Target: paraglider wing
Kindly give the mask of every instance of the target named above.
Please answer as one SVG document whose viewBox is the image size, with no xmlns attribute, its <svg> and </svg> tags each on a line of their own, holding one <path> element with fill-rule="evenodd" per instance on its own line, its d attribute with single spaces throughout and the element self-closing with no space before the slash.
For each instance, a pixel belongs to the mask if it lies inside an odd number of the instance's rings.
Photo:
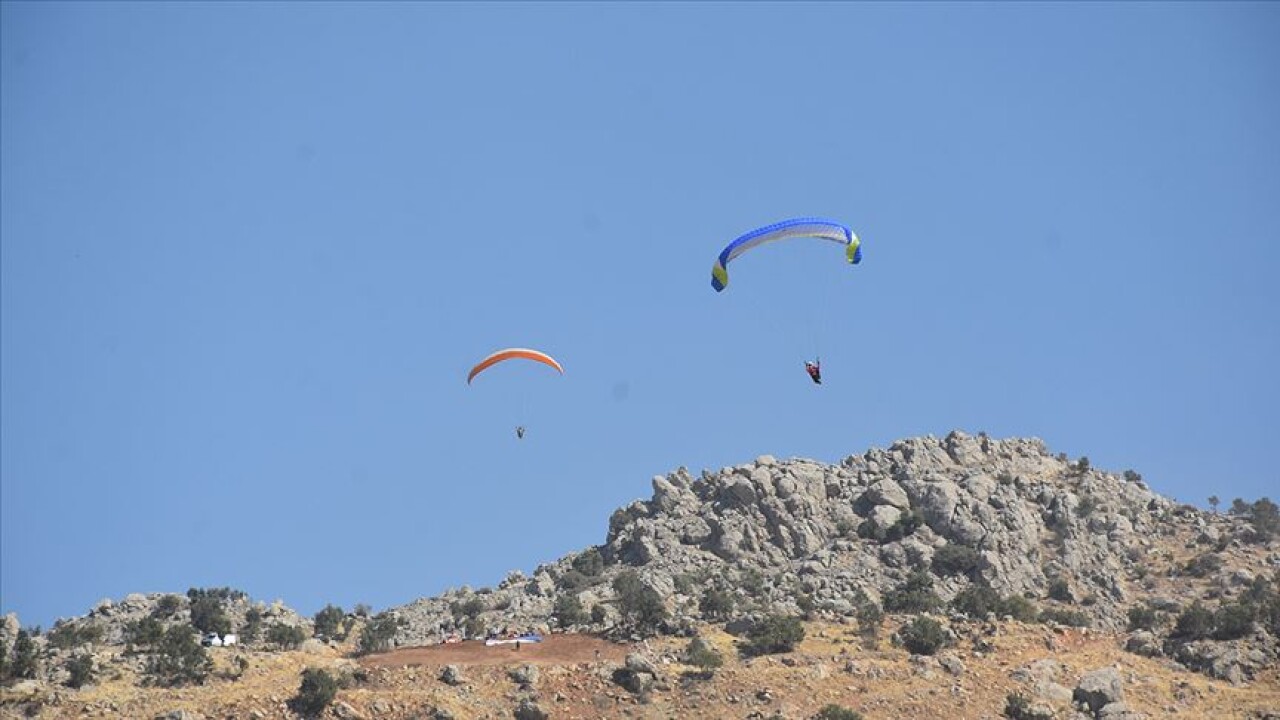
<svg viewBox="0 0 1280 720">
<path fill-rule="evenodd" d="M 510 348 L 495 352 L 485 358 L 471 369 L 467 379 L 468 385 L 480 373 L 493 365 L 507 360 L 519 358 L 531 360 L 545 364 L 563 374 L 563 368 L 560 363 L 550 356 L 539 351 L 525 348 Z"/>
<path fill-rule="evenodd" d="M 845 246 L 847 261 L 855 265 L 862 260 L 860 241 L 850 228 L 834 221 L 817 218 L 795 218 L 753 230 L 737 238 L 722 250 L 712 270 L 712 286 L 719 293 L 729 284 L 727 270 L 729 262 L 755 247 L 780 240 L 802 237 L 813 237 L 828 240 Z"/>
</svg>

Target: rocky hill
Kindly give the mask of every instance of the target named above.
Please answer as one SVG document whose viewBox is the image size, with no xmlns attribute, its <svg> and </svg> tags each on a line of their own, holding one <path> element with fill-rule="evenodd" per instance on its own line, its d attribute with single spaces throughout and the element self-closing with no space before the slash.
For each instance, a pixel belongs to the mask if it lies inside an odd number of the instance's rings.
<svg viewBox="0 0 1280 720">
<path fill-rule="evenodd" d="M 135 596 L 99 607 L 25 643 L 40 662 L 0 698 L 0 712 L 29 707 L 50 717 L 131 707 L 150 713 L 147 697 L 185 708 L 175 690 L 138 690 L 140 683 L 224 688 L 201 702 L 260 717 L 290 716 L 282 701 L 296 692 L 300 667 L 318 664 L 347 675 L 346 712 L 373 717 L 427 717 L 427 708 L 464 717 L 511 717 L 522 703 L 558 706 L 551 716 L 614 717 L 620 712 L 641 717 L 810 717 L 822 692 L 874 718 L 921 712 L 941 701 L 931 693 L 968 700 L 947 713 L 959 717 L 1001 717 L 1011 692 L 1026 700 L 1023 717 L 1153 717 L 1231 709 L 1225 717 L 1260 717 L 1278 707 L 1280 515 L 1271 501 L 1236 502 L 1229 513 L 1206 512 L 1160 497 L 1134 471 L 1107 472 L 1051 452 L 1037 439 L 991 439 L 954 432 L 944 438 L 914 438 L 834 463 L 768 457 L 695 477 L 684 468 L 652 480 L 653 496 L 615 511 L 604 543 L 525 573 L 513 572 L 494 588 L 462 588 L 369 616 L 338 611 L 323 621 L 325 639 L 288 651 L 318 629 L 282 605 L 255 604 L 233 591 L 195 591 L 189 596 Z M 439 646 L 444 637 L 480 637 L 511 630 L 601 636 L 613 641 L 602 655 L 557 656 L 550 640 L 543 649 L 556 681 L 510 683 L 493 669 L 467 671 L 472 684 L 450 685 L 407 666 L 453 665 L 460 674 L 477 659 L 458 646 Z M 210 676 L 156 675 L 162 632 L 207 626 L 215 604 L 231 630 L 256 625 L 247 645 L 221 649 Z M 92 690 L 66 691 L 73 658 L 92 657 L 100 692 L 107 674 L 137 693 L 95 701 Z M 720 648 L 724 669 L 667 671 L 689 660 L 685 646 L 697 636 Z M 1170 695 L 1124 705 L 1116 688 L 1136 683 L 1164 687 Z M 432 645 L 452 653 L 379 663 L 377 651 Z M 1095 663 L 1128 672 L 1093 680 L 1102 690 L 1078 687 Z M 0 627 L 0 643 L 16 658 L 16 619 Z M 793 617 L 808 639 L 774 644 Z M 267 677 L 279 676 L 286 686 L 262 689 Z"/>
</svg>

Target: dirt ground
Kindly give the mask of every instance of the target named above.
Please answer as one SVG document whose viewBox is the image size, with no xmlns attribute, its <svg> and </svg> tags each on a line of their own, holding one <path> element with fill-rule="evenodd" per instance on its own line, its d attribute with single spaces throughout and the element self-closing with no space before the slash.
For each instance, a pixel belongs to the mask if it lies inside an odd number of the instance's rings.
<svg viewBox="0 0 1280 720">
<path fill-rule="evenodd" d="M 621 662 L 630 650 L 630 646 L 614 643 L 588 634 L 553 634 L 544 636 L 542 643 L 522 643 L 518 649 L 513 645 L 486 646 L 483 641 L 467 641 L 460 643 L 404 648 L 385 653 L 366 656 L 360 659 L 361 665 L 371 668 L 394 667 L 406 667 L 418 665 L 441 666 L 451 664 L 479 666 L 517 664 L 558 665 L 585 663 L 600 661 Z"/>
</svg>

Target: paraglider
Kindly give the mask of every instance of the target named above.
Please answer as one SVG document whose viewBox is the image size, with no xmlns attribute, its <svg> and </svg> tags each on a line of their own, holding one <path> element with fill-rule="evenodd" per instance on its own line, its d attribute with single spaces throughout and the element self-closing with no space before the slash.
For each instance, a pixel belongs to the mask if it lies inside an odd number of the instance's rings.
<svg viewBox="0 0 1280 720">
<path fill-rule="evenodd" d="M 750 250 L 761 245 L 781 240 L 804 237 L 812 237 L 827 240 L 844 246 L 847 261 L 851 264 L 859 264 L 862 258 L 860 238 L 848 227 L 835 221 L 818 218 L 794 218 L 759 228 L 738 237 L 723 249 L 712 269 L 712 287 L 718 292 L 723 291 L 729 282 L 727 269 L 730 262 Z"/>
<path fill-rule="evenodd" d="M 546 365 L 563 374 L 564 370 L 560 363 L 549 355 L 536 350 L 525 348 L 509 348 L 492 353 L 474 366 L 468 374 L 467 383 L 470 385 L 476 376 L 495 365 L 513 359 L 526 359 Z M 525 425 L 520 425 L 515 428 L 517 438 L 523 440 L 526 430 Z"/>
<path fill-rule="evenodd" d="M 812 237 L 829 241 L 844 246 L 846 262 L 856 265 L 862 261 L 861 241 L 851 228 L 836 221 L 812 217 L 789 219 L 753 230 L 740 236 L 731 242 L 722 250 L 713 266 L 711 283 L 715 292 L 721 292 L 728 286 L 728 264 L 750 250 L 765 244 L 787 239 Z M 805 369 L 814 384 L 822 384 L 820 360 L 804 362 Z"/>
<path fill-rule="evenodd" d="M 814 383 L 820 385 L 822 382 L 821 378 L 820 359 L 817 359 L 813 362 L 806 361 L 804 364 L 806 371 Z"/>
</svg>

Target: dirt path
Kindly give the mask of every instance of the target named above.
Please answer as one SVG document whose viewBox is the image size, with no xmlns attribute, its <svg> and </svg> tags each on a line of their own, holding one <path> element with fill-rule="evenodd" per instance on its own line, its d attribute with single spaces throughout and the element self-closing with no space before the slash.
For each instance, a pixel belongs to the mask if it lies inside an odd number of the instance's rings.
<svg viewBox="0 0 1280 720">
<path fill-rule="evenodd" d="M 461 643 L 404 648 L 389 652 L 366 656 L 359 660 L 364 667 L 400 667 L 414 665 L 498 665 L 527 663 L 546 665 L 588 663 L 596 660 L 621 662 L 632 648 L 627 645 L 613 643 L 591 635 L 579 634 L 555 634 L 545 636 L 542 643 L 522 644 L 518 650 L 512 645 L 487 646 L 481 641 L 468 641 Z"/>
</svg>

